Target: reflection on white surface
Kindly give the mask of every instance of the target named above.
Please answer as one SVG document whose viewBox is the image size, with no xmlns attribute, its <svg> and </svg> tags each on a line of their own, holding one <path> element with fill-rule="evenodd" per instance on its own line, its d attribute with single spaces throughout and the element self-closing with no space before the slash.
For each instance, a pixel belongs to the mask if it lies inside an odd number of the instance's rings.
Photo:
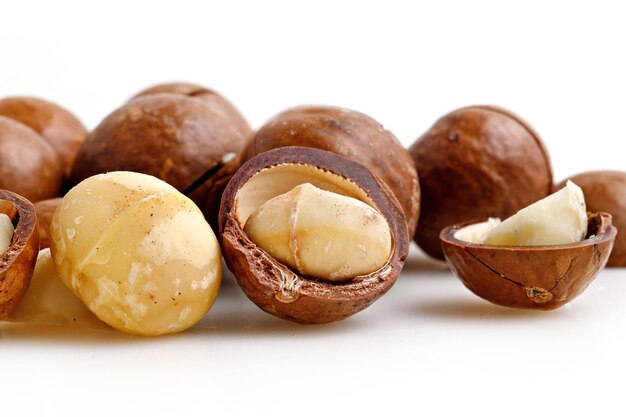
<svg viewBox="0 0 626 417">
<path fill-rule="evenodd" d="M 258 405 L 279 400 L 287 391 L 296 396 L 303 392 L 330 390 L 331 397 L 340 388 L 346 408 L 351 401 L 366 402 L 370 392 L 405 403 L 421 392 L 430 392 L 428 401 L 443 401 L 441 408 L 452 411 L 464 409 L 459 404 L 444 401 L 452 390 L 467 404 L 480 405 L 484 395 L 498 395 L 497 403 L 519 400 L 526 395 L 562 395 L 595 378 L 625 369 L 613 359 L 626 352 L 626 334 L 623 323 L 626 312 L 626 271 L 622 269 L 605 270 L 574 303 L 552 312 L 525 311 L 495 306 L 474 296 L 449 272 L 445 264 L 425 258 L 414 247 L 401 278 L 389 292 L 368 309 L 342 322 L 306 326 L 288 322 L 264 313 L 247 300 L 231 276 L 227 275 L 215 306 L 199 324 L 183 334 L 154 338 L 140 338 L 112 331 L 93 331 L 0 324 L 0 355 L 3 359 L 3 374 L 12 375 L 13 386 L 26 386 L 33 383 L 25 369 L 36 369 L 40 379 L 33 382 L 50 384 L 45 392 L 47 404 L 61 404 L 68 390 L 96 400 L 99 390 L 114 390 L 121 400 L 134 401 L 133 388 L 142 384 L 143 398 L 167 406 L 167 399 L 174 393 L 183 397 L 218 398 L 224 412 L 253 411 Z M 181 405 L 182 410 L 195 410 L 200 403 L 190 401 Z M 555 386 L 552 382 L 556 375 L 570 375 Z M 323 410 L 326 402 L 312 404 L 310 410 Z M 293 406 L 294 397 L 280 400 Z M 51 384 L 51 377 L 61 381 Z"/>
</svg>

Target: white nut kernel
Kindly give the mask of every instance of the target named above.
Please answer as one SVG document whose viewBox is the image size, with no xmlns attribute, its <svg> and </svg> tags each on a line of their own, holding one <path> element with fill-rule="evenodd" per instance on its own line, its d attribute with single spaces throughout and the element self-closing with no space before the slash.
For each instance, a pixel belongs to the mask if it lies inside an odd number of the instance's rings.
<svg viewBox="0 0 626 417">
<path fill-rule="evenodd" d="M 119 330 L 141 335 L 156 335 L 184 330 L 199 321 L 213 304 L 221 281 L 221 256 L 216 238 L 201 212 L 192 201 L 164 182 L 148 175 L 128 172 L 114 172 L 91 177 L 74 187 L 64 198 L 62 208 L 56 212 L 51 225 L 51 251 L 61 279 L 86 303 L 99 318 Z M 187 290 L 193 281 L 203 282 L 197 291 Z"/>
<path fill-rule="evenodd" d="M 249 238 L 276 259 L 303 275 L 331 281 L 343 281 L 378 270 L 387 262 L 391 254 L 392 244 L 391 232 L 384 216 L 370 206 L 356 199 L 320 189 L 308 183 L 304 183 L 295 187 L 290 191 L 268 201 L 257 209 L 247 220 L 244 229 Z"/>
<path fill-rule="evenodd" d="M 587 220 L 585 200 L 582 189 L 569 180 L 565 188 L 521 210 L 492 229 L 484 240 L 483 244 L 522 246 L 567 244 L 581 241 L 585 237 L 587 230 Z"/>
</svg>

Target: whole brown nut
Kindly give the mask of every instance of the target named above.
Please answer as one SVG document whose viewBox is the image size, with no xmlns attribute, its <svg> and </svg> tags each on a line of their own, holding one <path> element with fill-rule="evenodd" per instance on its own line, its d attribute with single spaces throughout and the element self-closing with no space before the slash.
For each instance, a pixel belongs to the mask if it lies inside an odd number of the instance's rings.
<svg viewBox="0 0 626 417">
<path fill-rule="evenodd" d="M 402 206 L 408 225 L 409 232 L 412 236 L 416 227 L 420 211 L 420 188 L 415 168 L 408 152 L 394 135 L 371 117 L 353 110 L 335 107 L 309 106 L 290 109 L 279 114 L 269 121 L 255 133 L 241 154 L 242 163 L 265 151 L 286 146 L 302 146 L 331 151 L 365 166 L 375 175 L 386 183 Z"/>
<path fill-rule="evenodd" d="M 325 323 L 343 319 L 364 309 L 385 293 L 396 281 L 408 252 L 409 240 L 406 223 L 402 209 L 387 185 L 363 166 L 333 153 L 312 148 L 284 147 L 263 153 L 246 162 L 232 178 L 225 190 L 220 211 L 219 223 L 224 257 L 228 266 L 248 298 L 265 311 L 276 316 L 301 323 Z M 251 240 L 244 230 L 244 225 L 250 216 L 268 201 L 287 192 L 306 182 L 318 188 L 360 200 L 381 214 L 388 225 L 392 241 L 389 257 L 381 268 L 340 282 L 331 282 L 315 277 L 301 275 L 276 259 Z"/>
<path fill-rule="evenodd" d="M 583 241 L 565 245 L 523 246 L 496 246 L 465 242 L 456 238 L 455 233 L 460 229 L 476 222 L 472 221 L 445 228 L 440 235 L 443 249 L 447 262 L 452 270 L 461 280 L 467 288 L 480 297 L 496 304 L 511 307 L 545 310 L 555 309 L 571 301 L 583 291 L 605 265 L 611 251 L 617 230 L 611 225 L 611 216 L 606 213 L 588 213 L 588 224 L 587 237 Z"/>
<path fill-rule="evenodd" d="M 610 267 L 626 267 L 626 172 L 620 171 L 592 171 L 583 173 L 568 178 L 578 185 L 583 190 L 588 210 L 594 212 L 607 212 L 613 216 L 612 224 L 617 228 L 618 233 L 615 239 L 615 243 L 607 264 Z M 554 189 L 560 189 L 565 186 L 566 180 L 557 185 Z"/>
<path fill-rule="evenodd" d="M 0 254 L 0 320 L 6 319 L 23 297 L 30 282 L 37 257 L 39 241 L 36 216 L 33 204 L 21 196 L 6 190 L 0 190 L 0 213 L 6 214 L 12 222 L 15 229 L 10 245 L 6 252 Z"/>
<path fill-rule="evenodd" d="M 167 83 L 159 84 L 143 90 L 134 96 L 133 99 L 154 94 L 169 93 L 198 98 L 211 108 L 211 110 L 228 120 L 232 127 L 238 130 L 241 136 L 248 137 L 252 130 L 250 126 L 239 110 L 235 106 L 222 96 L 216 92 L 203 86 L 195 84 L 182 82 Z"/>
<path fill-rule="evenodd" d="M 87 134 L 86 128 L 72 113 L 57 104 L 37 98 L 27 97 L 11 97 L 0 100 L 0 115 L 8 117 L 29 126 L 43 137 L 59 155 L 63 163 L 65 176 L 69 177 L 74 159 Z"/>
<path fill-rule="evenodd" d="M 26 125 L 0 115 L 0 188 L 12 191 L 24 197 L 33 202 L 58 196 L 62 193 L 63 178 L 62 163 L 54 149 L 38 134 Z"/>
<path fill-rule="evenodd" d="M 137 98 L 124 105 L 105 118 L 95 130 L 90 133 L 77 155 L 71 177 L 73 184 L 96 174 L 112 171 L 133 171 L 151 175 L 167 182 L 191 198 L 199 205 L 211 188 L 213 176 L 224 163 L 225 157 L 239 151 L 246 137 L 225 118 L 197 99 L 180 95 L 163 93 Z"/>
<path fill-rule="evenodd" d="M 491 106 L 471 106 L 456 110 L 442 117 L 408 149 L 417 167 L 422 195 L 421 217 L 414 239 L 423 251 L 436 258 L 444 259 L 439 238 L 440 231 L 445 227 L 465 221 L 487 217 L 507 218 L 526 206 L 550 194 L 552 190 L 552 172 L 548 153 L 537 133 L 525 122 L 509 111 Z"/>
<path fill-rule="evenodd" d="M 42 200 L 34 203 L 34 206 L 37 217 L 39 236 L 39 250 L 47 248 L 50 246 L 49 242 L 50 226 L 53 216 L 62 199 L 60 196 L 52 199 Z"/>
</svg>

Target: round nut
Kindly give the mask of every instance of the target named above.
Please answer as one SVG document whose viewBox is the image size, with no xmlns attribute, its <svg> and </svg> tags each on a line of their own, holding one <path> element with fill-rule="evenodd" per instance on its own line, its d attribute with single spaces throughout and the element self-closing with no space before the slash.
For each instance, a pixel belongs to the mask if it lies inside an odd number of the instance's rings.
<svg viewBox="0 0 626 417">
<path fill-rule="evenodd" d="M 429 255 L 440 259 L 444 258 L 439 239 L 440 232 L 445 227 L 465 221 L 488 217 L 507 218 L 528 205 L 550 194 L 552 190 L 552 172 L 548 154 L 539 136 L 519 117 L 504 109 L 488 106 L 472 106 L 456 110 L 442 117 L 408 149 L 418 170 L 422 195 L 422 202 L 420 222 L 414 240 Z"/>
<path fill-rule="evenodd" d="M 443 230 L 440 236 L 445 257 L 450 267 L 468 289 L 480 297 L 495 304 L 512 307 L 551 311 L 571 301 L 583 291 L 605 265 L 611 251 L 617 230 L 611 224 L 611 215 L 604 213 L 588 214 L 588 227 L 586 239 L 572 244 L 535 246 L 496 246 L 465 242 L 456 238 L 457 231 L 476 222 L 468 222 L 448 227 Z"/>
<path fill-rule="evenodd" d="M 62 190 L 63 180 L 62 165 L 58 155 L 50 145 L 40 136 L 36 132 L 25 125 L 0 115 L 0 188 L 12 191 L 33 202 L 59 196 Z"/>
<path fill-rule="evenodd" d="M 224 258 L 239 284 L 250 299 L 266 312 L 285 319 L 303 323 L 324 323 L 343 319 L 364 309 L 385 293 L 396 281 L 408 252 L 409 238 L 405 218 L 401 207 L 391 191 L 384 182 L 376 177 L 366 167 L 333 153 L 312 148 L 294 147 L 282 147 L 259 155 L 245 163 L 237 172 L 227 186 L 223 196 L 219 220 Z M 305 276 L 288 267 L 252 241 L 244 230 L 246 221 L 265 203 L 305 183 L 309 183 L 320 189 L 356 199 L 375 209 L 384 219 L 392 236 L 391 248 L 385 263 L 376 270 L 338 282 L 328 282 L 323 277 Z M 316 244 L 325 246 L 329 243 L 324 240 Z M 319 248 L 312 248 L 317 253 Z"/>
<path fill-rule="evenodd" d="M 252 131 L 250 126 L 237 108 L 225 98 L 214 91 L 199 85 L 189 83 L 177 82 L 156 85 L 146 89 L 135 95 L 132 99 L 154 94 L 171 93 L 189 97 L 194 97 L 200 100 L 214 112 L 222 116 L 232 127 L 238 131 L 239 136 L 246 138 Z"/>
<path fill-rule="evenodd" d="M 216 238 L 202 214 L 192 201 L 164 182 L 148 175 L 130 172 L 111 172 L 90 177 L 73 188 L 63 199 L 52 220 L 50 250 L 60 278 L 87 306 L 100 319 L 118 330 L 141 335 L 156 335 L 179 332 L 194 324 L 204 316 L 214 302 L 221 280 L 221 256 Z"/>
<path fill-rule="evenodd" d="M 420 188 L 414 164 L 408 152 L 394 135 L 371 117 L 356 111 L 334 107 L 297 107 L 278 114 L 255 133 L 242 152 L 241 159 L 242 163 L 265 151 L 286 146 L 299 146 L 315 148 L 333 152 L 365 166 L 375 175 L 388 185 L 401 205 L 408 223 L 409 234 L 413 235 L 418 221 L 420 206 Z"/>
<path fill-rule="evenodd" d="M 606 212 L 612 215 L 612 222 L 618 231 L 612 251 L 608 261 L 607 266 L 612 267 L 626 267 L 626 172 L 618 171 L 593 171 L 579 174 L 574 176 L 569 179 L 577 184 L 583 190 L 588 210 L 592 212 Z M 563 188 L 567 181 L 563 181 L 554 188 L 558 189 Z"/>
<path fill-rule="evenodd" d="M 76 154 L 87 134 L 86 128 L 74 115 L 64 108 L 54 103 L 41 99 L 29 97 L 12 97 L 0 100 L 0 115 L 8 117 L 29 126 L 43 137 L 59 155 L 62 161 L 65 176 L 69 177 Z"/>
<path fill-rule="evenodd" d="M 54 214 L 62 199 L 60 196 L 52 199 L 42 200 L 33 204 L 36 212 L 39 234 L 39 246 L 40 250 L 50 247 L 49 240 L 49 231 L 51 222 Z"/>
<path fill-rule="evenodd" d="M 212 176 L 225 161 L 224 157 L 240 150 L 246 137 L 226 119 L 196 98 L 173 94 L 154 94 L 134 99 L 105 118 L 95 130 L 90 133 L 77 155 L 72 173 L 72 181 L 76 183 L 95 174 L 112 171 L 125 170 L 148 174 L 164 180 L 185 194 L 190 195 L 194 201 L 204 203 L 204 195 L 210 191 Z"/>
<path fill-rule="evenodd" d="M 10 246 L 4 253 L 0 254 L 0 320 L 6 319 L 18 304 L 24 295 L 30 282 L 37 257 L 38 249 L 38 235 L 36 215 L 32 203 L 17 194 L 4 190 L 0 190 L 0 213 L 6 214 L 13 224 L 14 230 Z"/>
</svg>

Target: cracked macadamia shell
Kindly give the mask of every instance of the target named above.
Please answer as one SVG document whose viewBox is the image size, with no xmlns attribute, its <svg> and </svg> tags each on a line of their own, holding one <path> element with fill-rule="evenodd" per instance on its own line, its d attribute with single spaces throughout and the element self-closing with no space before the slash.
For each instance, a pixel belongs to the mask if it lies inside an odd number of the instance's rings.
<svg viewBox="0 0 626 417">
<path fill-rule="evenodd" d="M 29 97 L 10 97 L 0 101 L 0 115 L 8 117 L 29 126 L 44 138 L 62 159 L 64 175 L 69 177 L 76 154 L 87 134 L 85 126 L 70 112 L 57 104 L 37 98 Z"/>
<path fill-rule="evenodd" d="M 13 224 L 14 230 L 10 246 L 4 253 L 0 254 L 0 320 L 6 319 L 18 304 L 24 295 L 29 285 L 37 258 L 39 241 L 36 215 L 32 203 L 17 194 L 4 190 L 0 190 L 0 213 L 6 214 Z"/>
<path fill-rule="evenodd" d="M 5 189 L 16 193 L 33 202 L 54 197 L 61 195 L 63 182 L 63 173 L 61 160 L 51 145 L 36 132 L 25 125 L 7 117 L 0 116 L 0 189 Z"/>
<path fill-rule="evenodd" d="M 407 220 L 409 233 L 413 235 L 417 224 L 420 210 L 420 188 L 414 164 L 408 152 L 397 138 L 374 119 L 362 113 L 352 110 L 336 107 L 298 107 L 282 112 L 269 121 L 256 132 L 248 143 L 241 155 L 242 163 L 265 151 L 286 146 L 299 146 L 315 148 L 333 152 L 365 166 L 375 175 L 386 183 L 400 203 Z"/>
<path fill-rule="evenodd" d="M 324 323 L 343 319 L 364 309 L 385 293 L 396 281 L 408 252 L 409 237 L 402 209 L 389 188 L 365 167 L 333 153 L 310 148 L 294 147 L 284 147 L 260 154 L 243 165 L 234 176 L 226 188 L 222 201 L 219 218 L 223 252 L 227 264 L 241 287 L 249 298 L 266 312 L 282 318 L 302 323 Z M 381 268 L 366 275 L 361 275 L 340 283 L 332 283 L 311 277 L 301 276 L 275 259 L 249 239 L 243 230 L 246 220 L 260 206 L 272 198 L 283 194 L 303 183 L 309 183 L 320 189 L 355 198 L 371 206 L 383 215 L 391 230 L 392 246 L 390 257 Z"/>
<path fill-rule="evenodd" d="M 587 237 L 583 241 L 571 244 L 538 246 L 495 246 L 464 242 L 456 238 L 455 234 L 458 230 L 475 222 L 464 223 L 446 228 L 441 233 L 441 240 L 444 254 L 451 269 L 457 275 L 467 288 L 480 297 L 495 304 L 511 307 L 545 310 L 555 309 L 571 301 L 583 291 L 605 265 L 611 251 L 617 230 L 611 224 L 611 215 L 604 213 L 588 214 L 588 224 Z"/>
<path fill-rule="evenodd" d="M 207 173 L 215 174 L 222 165 L 225 156 L 239 151 L 245 142 L 246 134 L 219 113 L 199 99 L 178 94 L 163 93 L 143 96 L 132 100 L 109 115 L 90 133 L 77 155 L 72 173 L 72 182 L 76 183 L 93 175 L 113 171 L 133 171 L 152 175 L 170 184 L 193 199 L 200 206 L 205 205 L 206 194 L 210 193 L 212 185 L 211 176 L 205 177 Z"/>
<path fill-rule="evenodd" d="M 156 335 L 179 332 L 194 324 L 204 316 L 214 302 L 221 280 L 221 258 L 218 243 L 210 227 L 195 204 L 168 184 L 148 175 L 130 172 L 111 172 L 90 177 L 73 188 L 63 199 L 54 215 L 50 229 L 50 250 L 60 278 L 100 319 L 118 330 L 141 335 Z"/>
<path fill-rule="evenodd" d="M 626 267 L 626 172 L 618 171 L 594 171 L 579 174 L 569 178 L 569 179 L 577 184 L 582 189 L 584 193 L 588 211 L 595 212 L 606 212 L 612 215 L 612 223 L 618 231 L 613 248 L 607 264 L 608 267 Z M 559 189 L 565 186 L 566 180 L 555 187 Z"/>
<path fill-rule="evenodd" d="M 552 173 L 548 154 L 540 138 L 529 125 L 512 113 L 500 108 L 487 106 L 472 106 L 456 110 L 442 117 L 409 148 L 419 175 L 422 198 L 420 221 L 414 238 L 422 250 L 435 258 L 444 259 L 438 236 L 443 228 L 465 221 L 488 217 L 508 218 L 521 209 L 551 193 L 552 189 Z"/>
</svg>

